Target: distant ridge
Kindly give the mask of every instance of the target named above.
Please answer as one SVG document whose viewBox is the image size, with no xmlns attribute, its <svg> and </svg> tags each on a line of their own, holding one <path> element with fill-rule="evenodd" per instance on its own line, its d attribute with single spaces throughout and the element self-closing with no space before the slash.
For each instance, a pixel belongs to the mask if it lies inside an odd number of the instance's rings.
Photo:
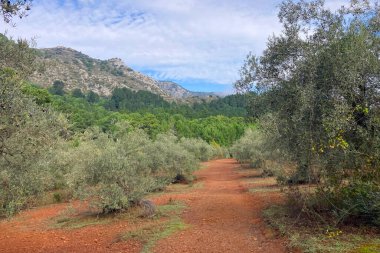
<svg viewBox="0 0 380 253">
<path fill-rule="evenodd" d="M 178 84 L 174 82 L 170 81 L 158 81 L 157 85 L 162 89 L 164 90 L 170 95 L 175 98 L 179 99 L 183 99 L 195 97 L 218 97 L 221 95 L 220 94 L 213 92 L 196 92 L 190 91 L 184 88 Z"/>
<path fill-rule="evenodd" d="M 60 46 L 52 48 L 37 49 L 39 60 L 44 67 L 44 72 L 35 72 L 29 80 L 41 86 L 47 87 L 51 86 L 55 80 L 60 80 L 64 82 L 66 90 L 72 90 L 78 88 L 85 92 L 90 90 L 104 96 L 109 96 L 114 88 L 120 88 L 125 87 L 134 90 L 145 90 L 161 96 L 167 100 L 177 100 L 193 98 L 210 98 L 212 99 L 217 97 L 216 93 L 200 92 L 193 92 L 188 90 L 173 82 L 163 81 L 158 81 L 148 76 L 136 71 L 129 67 L 119 58 L 114 58 L 107 60 L 94 59 L 89 56 L 70 48 Z"/>
</svg>

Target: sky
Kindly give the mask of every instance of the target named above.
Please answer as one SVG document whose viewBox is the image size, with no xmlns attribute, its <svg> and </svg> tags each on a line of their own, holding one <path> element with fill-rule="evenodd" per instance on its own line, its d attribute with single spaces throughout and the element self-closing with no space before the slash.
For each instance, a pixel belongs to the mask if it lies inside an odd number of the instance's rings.
<svg viewBox="0 0 380 253">
<path fill-rule="evenodd" d="M 31 11 L 27 17 L 20 20 L 14 18 L 15 28 L 0 22 L 0 33 L 5 32 L 14 38 L 36 39 L 37 48 L 61 46 L 69 47 L 98 59 L 121 58 L 126 65 L 158 80 L 173 81 L 192 91 L 210 91 L 228 93 L 233 92 L 233 84 L 239 77 L 239 70 L 249 52 L 259 55 L 264 51 L 268 36 L 281 33 L 281 26 L 277 19 L 278 6 L 282 0 L 119 0 L 100 1 L 96 0 L 34 0 Z M 349 0 L 327 0 L 328 7 L 336 8 Z"/>
</svg>

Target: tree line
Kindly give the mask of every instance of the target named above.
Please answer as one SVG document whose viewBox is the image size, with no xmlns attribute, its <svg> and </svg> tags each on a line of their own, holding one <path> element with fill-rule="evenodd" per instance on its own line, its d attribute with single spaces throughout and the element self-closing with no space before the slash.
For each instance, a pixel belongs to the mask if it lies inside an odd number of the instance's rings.
<svg viewBox="0 0 380 253">
<path fill-rule="evenodd" d="M 38 103 L 49 104 L 57 110 L 66 114 L 70 124 L 70 130 L 84 132 L 87 128 L 96 126 L 105 132 L 113 132 L 118 131 L 117 123 L 121 121 L 129 121 L 129 129 L 143 129 L 152 139 L 158 134 L 173 130 L 178 137 L 186 137 L 201 138 L 209 143 L 213 143 L 223 146 L 229 146 L 243 134 L 245 128 L 255 124 L 240 116 L 245 110 L 245 101 L 242 99 L 243 95 L 232 95 L 213 101 L 190 105 L 166 102 L 162 97 L 147 91 L 135 91 L 125 88 L 116 88 L 110 97 L 101 97 L 92 91 L 84 93 L 80 89 L 75 89 L 69 93 L 64 91 L 64 85 L 62 81 L 55 81 L 53 85 L 47 89 L 33 85 L 24 85 L 23 90 L 25 94 L 29 94 Z M 224 110 L 227 106 L 231 111 Z"/>
</svg>

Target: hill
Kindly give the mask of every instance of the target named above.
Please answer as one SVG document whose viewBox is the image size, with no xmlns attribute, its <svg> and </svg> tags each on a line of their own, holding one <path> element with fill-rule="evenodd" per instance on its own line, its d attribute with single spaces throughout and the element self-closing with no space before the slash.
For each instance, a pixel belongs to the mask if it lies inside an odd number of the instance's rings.
<svg viewBox="0 0 380 253">
<path fill-rule="evenodd" d="M 175 82 L 158 81 L 131 68 L 123 63 L 120 58 L 114 58 L 106 60 L 102 60 L 96 59 L 70 48 L 59 47 L 40 49 L 37 50 L 39 60 L 42 64 L 44 72 L 35 72 L 29 80 L 44 87 L 50 87 L 56 79 L 64 82 L 66 90 L 80 89 L 84 92 L 92 91 L 103 96 L 110 96 L 115 88 L 127 88 L 136 91 L 148 91 L 158 95 L 169 101 L 193 98 L 192 100 L 196 102 L 200 98 L 211 100 L 217 98 L 215 93 L 194 92 L 187 90 Z"/>
<path fill-rule="evenodd" d="M 160 88 L 164 90 L 170 95 L 175 98 L 180 99 L 186 99 L 199 97 L 200 98 L 205 98 L 214 99 L 219 97 L 219 94 L 214 92 L 198 92 L 190 91 L 186 89 L 174 82 L 170 81 L 159 81 L 157 84 Z"/>
</svg>

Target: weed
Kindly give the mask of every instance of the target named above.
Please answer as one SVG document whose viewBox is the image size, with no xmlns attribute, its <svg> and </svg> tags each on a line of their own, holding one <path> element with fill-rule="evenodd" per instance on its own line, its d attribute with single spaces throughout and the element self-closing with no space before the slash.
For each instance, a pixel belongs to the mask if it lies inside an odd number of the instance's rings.
<svg viewBox="0 0 380 253">
<path fill-rule="evenodd" d="M 81 216 L 83 217 L 61 217 L 56 219 L 54 224 L 51 226 L 54 228 L 76 229 L 78 229 L 89 226 L 94 225 L 101 225 L 110 223 L 113 220 L 109 219 L 101 218 L 94 216 L 89 216 L 85 217 Z"/>
<path fill-rule="evenodd" d="M 250 188 L 248 191 L 251 193 L 258 193 L 275 192 L 279 192 L 280 190 L 280 188 L 276 187 L 257 187 L 253 188 Z"/>
<path fill-rule="evenodd" d="M 137 230 L 131 231 L 119 236 L 118 240 L 126 241 L 132 239 L 138 240 L 142 242 L 143 246 L 142 253 L 146 253 L 151 252 L 151 250 L 157 242 L 162 239 L 166 238 L 175 233 L 185 229 L 189 226 L 183 222 L 179 216 L 186 207 L 182 202 L 175 201 L 171 200 L 167 205 L 158 206 L 158 215 L 156 216 L 167 217 L 162 221 L 154 222 L 146 225 Z"/>
</svg>

